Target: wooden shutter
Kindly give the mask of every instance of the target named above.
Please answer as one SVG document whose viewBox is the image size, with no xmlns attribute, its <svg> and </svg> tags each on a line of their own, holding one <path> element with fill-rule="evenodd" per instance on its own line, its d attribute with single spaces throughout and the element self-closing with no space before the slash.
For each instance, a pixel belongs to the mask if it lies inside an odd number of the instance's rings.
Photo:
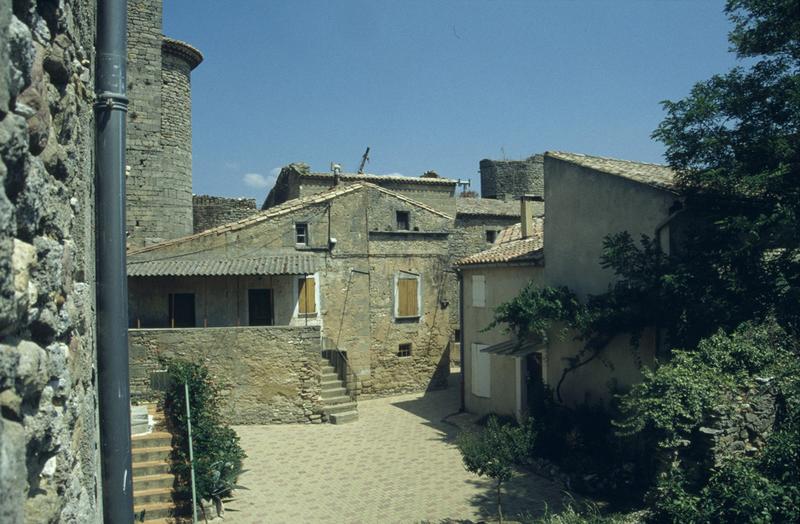
<svg viewBox="0 0 800 524">
<path fill-rule="evenodd" d="M 404 278 L 398 280 L 397 284 L 398 302 L 398 317 L 405 317 L 418 316 L 418 283 L 417 279 L 412 279 Z"/>
<path fill-rule="evenodd" d="M 311 314 L 316 313 L 315 278 L 312 276 L 303 279 L 299 279 L 298 284 L 299 303 L 298 310 L 298 314 Z"/>
<path fill-rule="evenodd" d="M 485 277 L 482 275 L 472 275 L 472 307 L 485 307 L 486 303 L 485 298 Z"/>
</svg>

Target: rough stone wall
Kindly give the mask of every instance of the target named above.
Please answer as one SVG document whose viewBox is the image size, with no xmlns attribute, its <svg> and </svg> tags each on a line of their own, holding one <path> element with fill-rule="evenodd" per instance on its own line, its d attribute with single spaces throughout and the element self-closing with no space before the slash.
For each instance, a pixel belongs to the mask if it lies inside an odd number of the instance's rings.
<svg viewBox="0 0 800 524">
<path fill-rule="evenodd" d="M 192 233 L 191 112 L 190 79 L 190 65 L 184 58 L 162 50 L 164 39 L 162 32 L 162 0 L 128 0 L 128 95 L 129 99 L 126 162 L 130 168 L 127 179 L 126 204 L 126 219 L 130 246 L 139 246 Z"/>
<path fill-rule="evenodd" d="M 17 1 L 0 3 L 0 408 L 0 522 L 100 522 L 97 498 L 99 458 L 94 368 L 95 356 L 94 325 L 94 193 L 92 156 L 94 119 L 92 106 L 95 21 L 95 3 L 87 0 Z"/>
<path fill-rule="evenodd" d="M 158 394 L 149 389 L 150 373 L 162 368 L 158 357 L 175 358 L 203 363 L 207 366 L 216 384 L 221 388 L 222 412 L 228 424 L 256 424 L 322 422 L 322 407 L 320 399 L 320 332 L 318 327 L 282 327 L 209 328 L 189 329 L 129 329 L 129 337 L 132 397 L 140 399 L 155 398 Z"/>
<path fill-rule="evenodd" d="M 193 198 L 193 228 L 195 233 L 244 218 L 257 212 L 256 203 L 255 199 L 243 198 L 228 198 L 205 195 L 195 195 Z"/>
<path fill-rule="evenodd" d="M 525 160 L 516 161 L 512 160 L 496 160 L 484 159 L 480 161 L 481 189 L 481 197 L 486 198 L 494 198 L 502 200 L 509 200 L 524 194 L 544 196 L 544 155 L 534 155 Z"/>
</svg>

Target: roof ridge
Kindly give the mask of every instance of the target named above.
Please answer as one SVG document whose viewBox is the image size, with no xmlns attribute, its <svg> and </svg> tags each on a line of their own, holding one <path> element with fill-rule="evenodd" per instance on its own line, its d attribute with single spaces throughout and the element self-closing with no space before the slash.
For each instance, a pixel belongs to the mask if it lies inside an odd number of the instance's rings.
<svg viewBox="0 0 800 524">
<path fill-rule="evenodd" d="M 667 164 L 640 161 L 597 155 L 591 155 L 583 153 L 578 153 L 554 150 L 552 151 L 548 150 L 543 154 L 552 156 L 557 155 L 569 155 L 587 158 L 591 158 L 603 160 L 608 160 L 616 162 L 622 162 L 640 165 L 646 165 L 671 169 L 673 168 Z"/>
</svg>

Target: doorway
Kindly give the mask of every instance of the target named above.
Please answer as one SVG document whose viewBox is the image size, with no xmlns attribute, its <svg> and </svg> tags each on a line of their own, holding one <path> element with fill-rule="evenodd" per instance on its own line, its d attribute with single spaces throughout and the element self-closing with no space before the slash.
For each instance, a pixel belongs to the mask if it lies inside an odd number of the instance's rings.
<svg viewBox="0 0 800 524">
<path fill-rule="evenodd" d="M 525 358 L 525 379 L 527 412 L 532 416 L 537 417 L 541 415 L 544 409 L 545 396 L 544 385 L 542 377 L 542 357 L 541 353 L 530 353 Z"/>
<path fill-rule="evenodd" d="M 273 297 L 272 289 L 248 289 L 248 325 L 253 326 L 268 326 L 274 324 Z"/>
<path fill-rule="evenodd" d="M 169 293 L 168 305 L 169 317 L 169 327 L 176 328 L 196 327 L 195 318 L 195 293 Z"/>
</svg>

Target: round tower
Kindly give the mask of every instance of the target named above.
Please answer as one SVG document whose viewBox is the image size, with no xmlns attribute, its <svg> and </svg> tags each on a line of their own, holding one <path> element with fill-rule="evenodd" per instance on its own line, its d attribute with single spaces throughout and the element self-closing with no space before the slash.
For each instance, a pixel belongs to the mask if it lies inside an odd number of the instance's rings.
<svg viewBox="0 0 800 524">
<path fill-rule="evenodd" d="M 479 162 L 481 181 L 481 197 L 504 200 L 511 200 L 524 195 L 534 195 L 543 196 L 543 182 L 544 176 L 543 169 L 544 157 L 540 153 L 523 160 L 496 160 L 484 159 Z"/>
<path fill-rule="evenodd" d="M 128 170 L 126 182 L 126 218 L 129 246 L 136 247 L 193 233 L 192 186 L 191 100 L 190 76 L 192 70 L 204 59 L 199 51 L 186 43 L 164 37 L 162 33 L 162 0 L 128 0 L 128 88 L 129 104 L 126 155 Z"/>
</svg>

